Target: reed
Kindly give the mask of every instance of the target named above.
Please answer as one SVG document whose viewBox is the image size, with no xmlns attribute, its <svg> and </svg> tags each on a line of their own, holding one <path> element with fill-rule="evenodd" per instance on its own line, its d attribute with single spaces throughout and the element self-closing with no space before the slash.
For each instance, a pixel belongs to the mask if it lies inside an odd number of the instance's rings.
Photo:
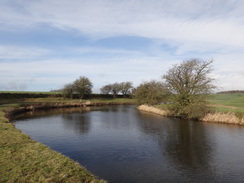
<svg viewBox="0 0 244 183">
<path fill-rule="evenodd" d="M 165 110 L 153 107 L 154 106 L 143 105 L 141 105 L 137 107 L 139 110 L 151 113 L 160 115 L 165 116 L 169 116 L 169 112 Z"/>
<path fill-rule="evenodd" d="M 209 113 L 204 116 L 200 121 L 205 122 L 209 122 L 222 123 L 231 124 L 244 125 L 244 116 L 243 116 L 240 118 L 235 115 L 235 113 L 231 112 L 227 113 L 219 112 L 212 112 L 214 113 Z M 137 107 L 139 110 L 144 111 L 151 113 L 160 115 L 165 116 L 170 116 L 170 111 L 157 108 L 157 107 L 145 105 L 141 105 Z"/>
<path fill-rule="evenodd" d="M 206 122 L 211 122 L 224 123 L 233 124 L 244 125 L 244 117 L 240 118 L 239 118 L 234 114 L 236 113 L 230 113 L 232 112 L 227 113 L 216 112 L 212 113 L 209 113 L 200 120 Z"/>
</svg>

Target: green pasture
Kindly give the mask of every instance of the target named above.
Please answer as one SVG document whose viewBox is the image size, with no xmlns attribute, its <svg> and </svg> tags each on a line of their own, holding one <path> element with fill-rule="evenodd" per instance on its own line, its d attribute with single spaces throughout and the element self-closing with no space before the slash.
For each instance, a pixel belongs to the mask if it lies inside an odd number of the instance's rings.
<svg viewBox="0 0 244 183">
<path fill-rule="evenodd" d="M 216 94 L 212 95 L 209 99 L 210 105 L 212 105 L 214 111 L 226 113 L 235 113 L 236 116 L 240 118 L 242 118 L 244 115 L 244 93 L 233 93 L 229 94 Z"/>
<path fill-rule="evenodd" d="M 209 101 L 211 104 L 215 104 L 228 106 L 240 108 L 244 108 L 244 93 L 235 93 L 231 94 L 215 94 L 210 97 Z"/>
</svg>

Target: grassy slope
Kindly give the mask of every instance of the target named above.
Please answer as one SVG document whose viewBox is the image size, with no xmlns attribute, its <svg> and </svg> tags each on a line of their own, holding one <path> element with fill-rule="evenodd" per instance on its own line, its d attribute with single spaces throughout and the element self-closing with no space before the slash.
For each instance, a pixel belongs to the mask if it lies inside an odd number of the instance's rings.
<svg viewBox="0 0 244 183">
<path fill-rule="evenodd" d="M 216 94 L 212 95 L 209 99 L 209 102 L 214 111 L 224 113 L 234 113 L 236 117 L 240 118 L 244 117 L 244 93 L 234 93 L 230 94 Z M 155 107 L 165 110 L 167 110 L 168 106 L 164 104 L 165 105 L 158 105 Z"/>
<path fill-rule="evenodd" d="M 240 94 L 234 93 L 236 94 L 216 94 L 211 97 L 209 101 L 212 103 L 217 104 L 228 106 L 236 107 L 240 108 L 244 108 L 244 93 L 238 93 Z"/>
<path fill-rule="evenodd" d="M 74 102 L 80 102 L 80 100 L 65 100 L 61 98 L 40 98 L 38 99 L 16 99 L 8 100 L 4 102 L 5 104 L 0 106 L 0 156 L 0 182 L 104 182 L 97 179 L 84 168 L 77 163 L 70 159 L 60 154 L 37 142 L 32 140 L 26 135 L 22 133 L 13 126 L 4 116 L 4 110 L 25 105 L 36 103 L 48 103 L 53 102 L 57 103 Z M 92 102 L 133 102 L 133 100 L 129 99 L 101 100 L 96 99 Z"/>
<path fill-rule="evenodd" d="M 240 117 L 244 116 L 244 93 L 235 93 L 233 94 L 218 94 L 212 95 L 212 96 L 209 100 L 210 104 L 213 106 L 215 111 L 220 112 L 225 112 L 223 113 L 229 112 L 233 112 L 239 117 Z"/>
</svg>

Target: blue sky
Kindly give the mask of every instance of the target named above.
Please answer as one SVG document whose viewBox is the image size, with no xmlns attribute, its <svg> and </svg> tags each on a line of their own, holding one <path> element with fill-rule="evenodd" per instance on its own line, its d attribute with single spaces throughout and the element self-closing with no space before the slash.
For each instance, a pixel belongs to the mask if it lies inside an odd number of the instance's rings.
<svg viewBox="0 0 244 183">
<path fill-rule="evenodd" d="M 167 0 L 48 0 L 0 0 L 0 90 L 46 91 L 60 89 L 66 84 L 72 82 L 80 76 L 87 76 L 94 84 L 93 92 L 98 92 L 103 85 L 115 82 L 132 81 L 136 87 L 142 82 L 154 79 L 161 80 L 162 75 L 173 65 L 192 58 L 197 58 L 205 60 L 214 60 L 212 77 L 216 79 L 215 84 L 222 90 L 244 90 L 244 1 L 236 0 L 183 0 L 179 1 Z"/>
</svg>

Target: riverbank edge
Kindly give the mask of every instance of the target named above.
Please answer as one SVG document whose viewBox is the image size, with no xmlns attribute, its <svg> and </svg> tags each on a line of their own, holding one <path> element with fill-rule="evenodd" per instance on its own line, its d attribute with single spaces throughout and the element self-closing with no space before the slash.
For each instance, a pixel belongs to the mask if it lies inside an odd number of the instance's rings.
<svg viewBox="0 0 244 183">
<path fill-rule="evenodd" d="M 199 120 L 203 122 L 220 123 L 231 124 L 240 125 L 244 125 L 244 117 L 241 119 L 237 117 L 236 117 L 234 113 L 228 113 L 212 112 L 214 113 L 209 113 L 201 119 Z M 172 117 L 170 114 L 170 112 L 162 109 L 157 108 L 157 107 L 146 105 L 141 105 L 137 107 L 137 109 L 143 111 L 151 113 L 160 115 L 166 117 Z"/>
<path fill-rule="evenodd" d="M 68 182 L 101 183 L 107 182 L 103 180 L 99 180 L 96 176 L 92 174 L 77 162 L 61 154 L 38 142 L 31 139 L 28 135 L 24 134 L 13 125 L 11 121 L 15 115 L 25 112 L 46 109 L 65 108 L 80 107 L 97 106 L 120 105 L 134 104 L 127 102 L 98 102 L 94 103 L 87 101 L 89 102 L 67 103 L 45 103 L 33 104 L 20 107 L 21 106 L 15 107 L 0 107 L 0 155 L 1 153 L 0 160 L 0 174 L 5 176 L 0 176 L 0 182 Z"/>
<path fill-rule="evenodd" d="M 119 105 L 132 105 L 135 103 L 127 102 L 93 102 L 88 101 L 84 102 L 69 102 L 47 103 L 29 104 L 25 106 L 19 107 L 9 108 L 9 110 L 5 110 L 5 117 L 6 117 L 11 121 L 14 116 L 21 113 L 26 112 L 38 110 L 47 110 L 52 109 L 69 108 L 88 107 L 104 106 Z"/>
</svg>

